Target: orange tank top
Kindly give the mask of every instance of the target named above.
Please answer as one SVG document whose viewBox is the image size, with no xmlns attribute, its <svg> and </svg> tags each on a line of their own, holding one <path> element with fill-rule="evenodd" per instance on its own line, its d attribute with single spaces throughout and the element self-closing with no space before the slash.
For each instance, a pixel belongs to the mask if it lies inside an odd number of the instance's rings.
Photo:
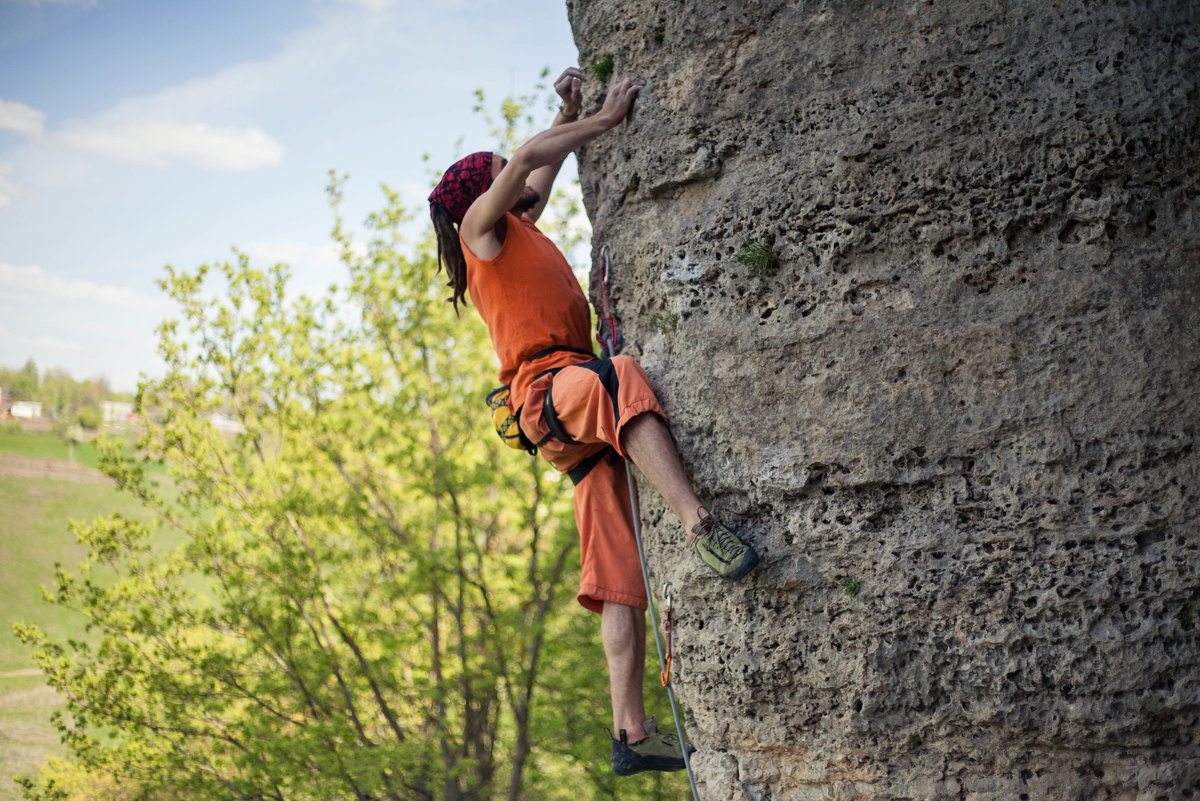
<svg viewBox="0 0 1200 801">
<path fill-rule="evenodd" d="M 499 254 L 491 260 L 479 259 L 462 243 L 467 269 L 468 289 L 471 300 L 485 322 L 500 363 L 499 380 L 511 388 L 510 401 L 514 410 L 520 408 L 533 378 L 543 371 L 589 360 L 589 356 L 569 350 L 557 351 L 531 362 L 530 358 L 541 351 L 551 348 L 567 348 L 592 352 L 589 305 L 579 283 L 561 252 L 529 219 L 508 213 L 505 239 Z"/>
</svg>

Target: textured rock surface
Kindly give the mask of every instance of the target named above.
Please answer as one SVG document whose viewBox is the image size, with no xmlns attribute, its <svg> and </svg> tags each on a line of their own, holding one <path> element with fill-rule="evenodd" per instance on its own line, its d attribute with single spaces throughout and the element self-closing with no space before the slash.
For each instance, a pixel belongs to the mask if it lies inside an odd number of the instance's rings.
<svg viewBox="0 0 1200 801">
<path fill-rule="evenodd" d="M 704 799 L 1200 799 L 1200 452 L 1195 438 L 1200 399 L 1200 3 L 1178 2 L 886 2 L 573 0 L 567 5 L 583 64 L 614 54 L 615 75 L 646 82 L 632 121 L 592 144 L 579 160 L 596 253 L 611 248 L 614 306 L 629 344 L 659 388 L 686 462 L 704 493 L 761 548 L 766 566 L 740 585 L 721 585 L 679 552 L 685 538 L 651 491 L 643 494 L 655 582 L 675 582 L 677 689 L 699 751 L 694 763 Z M 737 258 L 755 241 L 769 245 L 778 263 Z"/>
</svg>

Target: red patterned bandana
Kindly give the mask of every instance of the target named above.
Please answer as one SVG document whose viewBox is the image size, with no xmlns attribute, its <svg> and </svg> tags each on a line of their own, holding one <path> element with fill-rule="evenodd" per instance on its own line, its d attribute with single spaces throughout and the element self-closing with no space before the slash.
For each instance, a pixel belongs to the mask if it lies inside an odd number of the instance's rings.
<svg viewBox="0 0 1200 801">
<path fill-rule="evenodd" d="M 492 168 L 493 154 L 489 152 L 478 152 L 467 156 L 456 162 L 446 170 L 437 186 L 429 196 L 429 204 L 438 204 L 444 207 L 456 224 L 460 223 L 471 204 L 488 189 L 492 181 Z"/>
</svg>

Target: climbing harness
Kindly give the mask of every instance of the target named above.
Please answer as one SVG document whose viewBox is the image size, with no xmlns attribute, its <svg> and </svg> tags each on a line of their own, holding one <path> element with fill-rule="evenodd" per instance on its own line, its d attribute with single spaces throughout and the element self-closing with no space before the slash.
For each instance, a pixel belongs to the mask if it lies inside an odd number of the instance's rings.
<svg viewBox="0 0 1200 801">
<path fill-rule="evenodd" d="M 650 614 L 655 636 L 660 668 L 660 678 L 666 690 L 675 724 L 679 743 L 694 801 L 700 801 L 673 687 L 669 682 L 670 656 L 671 583 L 667 582 L 663 588 L 666 607 L 666 635 L 667 645 L 665 654 L 663 637 L 660 632 L 657 610 L 653 595 L 640 529 L 640 508 L 631 463 L 625 462 L 633 519 L 633 526 Z M 609 245 L 602 246 L 601 290 L 602 308 L 599 313 L 597 337 L 602 347 L 602 358 L 611 358 L 621 346 L 621 335 L 611 310 L 608 289 L 611 261 Z"/>
<path fill-rule="evenodd" d="M 520 409 L 513 410 L 511 404 L 511 385 L 503 385 L 490 391 L 484 399 L 491 412 L 495 430 L 503 442 L 512 449 L 523 450 L 532 455 L 544 444 L 547 438 L 535 443 L 528 439 L 519 425 Z M 566 443 L 574 443 L 559 422 L 553 407 L 549 388 L 545 396 L 543 412 L 550 429 L 550 435 Z M 565 351 L 593 357 L 592 352 L 565 346 L 555 346 L 538 351 L 523 361 L 530 363 L 556 353 Z M 568 474 L 577 485 L 587 471 L 577 468 Z M 562 367 L 546 370 L 537 374 L 534 380 L 544 375 L 557 373 Z"/>
</svg>

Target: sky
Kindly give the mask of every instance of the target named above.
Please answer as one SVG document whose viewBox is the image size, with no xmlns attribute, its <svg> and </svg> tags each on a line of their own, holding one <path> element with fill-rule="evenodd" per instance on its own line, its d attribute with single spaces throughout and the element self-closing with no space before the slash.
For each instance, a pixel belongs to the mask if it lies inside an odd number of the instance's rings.
<svg viewBox="0 0 1200 801">
<path fill-rule="evenodd" d="M 262 269 L 280 261 L 290 264 L 297 291 L 317 291 L 342 277 L 329 235 L 334 220 L 325 193 L 330 169 L 349 176 L 341 213 L 351 228 L 385 204 L 381 183 L 397 191 L 410 209 L 424 210 L 432 165 L 442 168 L 464 153 L 494 147 L 485 120 L 472 110 L 480 88 L 494 109 L 505 95 L 529 93 L 548 67 L 554 76 L 578 60 L 563 0 L 506 3 L 464 0 L 0 0 L 0 367 L 19 367 L 32 357 L 41 371 L 58 366 L 80 379 L 105 376 L 115 391 L 135 391 L 140 375 L 161 376 L 154 328 L 176 312 L 156 283 L 168 264 L 182 271 L 231 259 L 234 246 Z M 560 185 L 574 177 L 573 159 L 564 170 Z"/>
</svg>

